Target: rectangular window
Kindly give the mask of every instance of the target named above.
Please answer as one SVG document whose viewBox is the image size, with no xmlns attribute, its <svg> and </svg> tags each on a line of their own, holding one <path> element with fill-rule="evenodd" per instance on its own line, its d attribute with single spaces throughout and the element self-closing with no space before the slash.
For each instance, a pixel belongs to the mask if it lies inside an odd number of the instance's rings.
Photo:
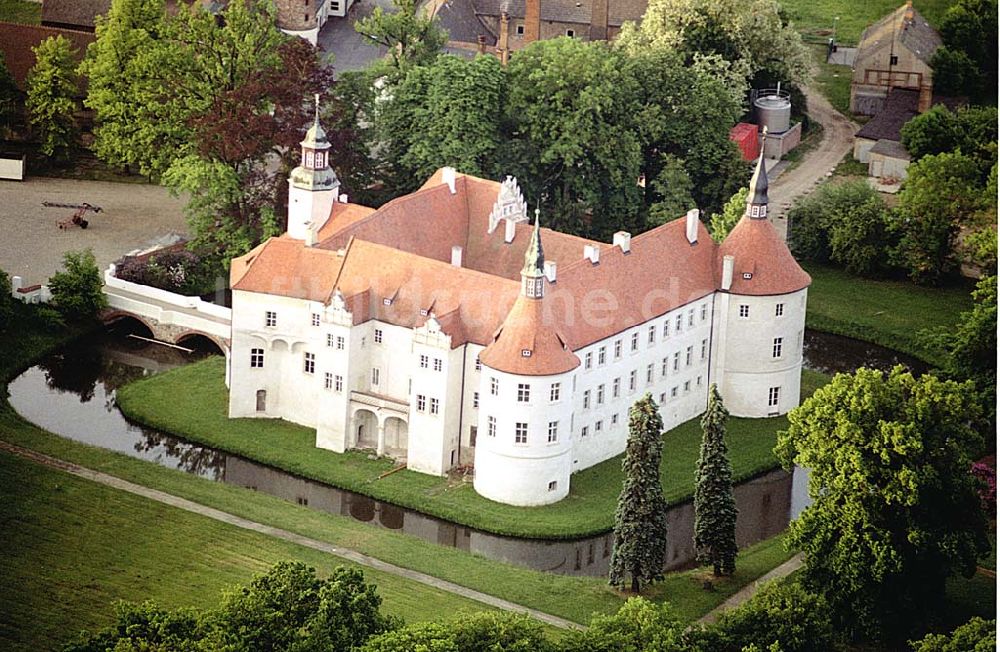
<svg viewBox="0 0 1000 652">
<path fill-rule="evenodd" d="M 335 336 L 332 334 L 328 333 L 326 336 L 326 342 L 327 346 L 331 348 L 335 346 Z"/>
<path fill-rule="evenodd" d="M 491 437 L 496 437 L 496 420 L 494 416 L 487 416 L 487 435 Z"/>
<path fill-rule="evenodd" d="M 663 324 L 662 331 L 662 336 L 664 339 L 668 337 L 669 333 L 669 320 L 665 320 Z"/>
<path fill-rule="evenodd" d="M 702 377 L 703 376 L 699 375 L 696 380 L 696 385 L 701 386 L 702 384 Z"/>
<path fill-rule="evenodd" d="M 575 36 L 575 31 L 572 29 L 567 29 L 566 32 L 566 36 L 572 38 Z"/>
<path fill-rule="evenodd" d="M 638 347 L 638 337 L 639 337 L 638 333 L 633 333 L 631 339 L 631 351 L 637 351 Z"/>
<path fill-rule="evenodd" d="M 620 339 L 615 341 L 614 346 L 614 355 L 615 359 L 619 359 L 622 354 L 622 342 Z"/>
<path fill-rule="evenodd" d="M 694 310 L 693 308 L 688 311 L 688 326 L 690 327 L 694 325 Z"/>
<path fill-rule="evenodd" d="M 684 384 L 684 390 L 685 392 L 689 392 L 690 390 L 690 381 L 685 381 Z"/>
<path fill-rule="evenodd" d="M 708 341 L 707 339 L 703 339 L 701 345 L 701 358 L 702 360 L 706 359 L 707 355 L 707 349 Z"/>
<path fill-rule="evenodd" d="M 777 303 L 775 309 L 775 317 L 779 317 L 783 316 L 784 304 L 782 303 Z"/>
<path fill-rule="evenodd" d="M 439 414 L 439 399 L 435 398 L 430 398 L 430 414 L 435 415 Z"/>
<path fill-rule="evenodd" d="M 772 356 L 773 358 L 777 358 L 781 357 L 782 353 L 782 347 L 783 337 L 777 337 L 773 339 Z"/>
<path fill-rule="evenodd" d="M 558 421 L 550 421 L 548 425 L 548 435 L 547 439 L 548 443 L 553 443 L 557 441 L 558 437 Z"/>
<path fill-rule="evenodd" d="M 613 399 L 619 398 L 620 394 L 620 378 L 616 378 L 613 380 L 612 391 L 612 395 Z"/>
<path fill-rule="evenodd" d="M 530 384 L 519 383 L 517 391 L 517 401 L 521 403 L 526 403 L 530 401 Z"/>
<path fill-rule="evenodd" d="M 427 355 L 421 354 L 419 358 L 419 362 L 420 368 L 428 368 L 429 364 L 429 358 Z"/>
<path fill-rule="evenodd" d="M 749 318 L 749 305 L 741 304 L 739 307 L 739 317 L 743 319 Z"/>
<path fill-rule="evenodd" d="M 315 354 L 306 352 L 304 355 L 304 372 L 312 374 L 315 370 Z"/>
<path fill-rule="evenodd" d="M 526 422 L 515 422 L 515 444 L 527 444 L 527 438 L 528 426 Z"/>
<path fill-rule="evenodd" d="M 680 351 L 674 353 L 673 358 L 673 371 L 679 371 L 680 355 Z"/>
<path fill-rule="evenodd" d="M 707 317 L 707 304 L 702 304 L 700 310 L 700 317 L 701 321 L 705 321 Z"/>
<path fill-rule="evenodd" d="M 602 346 L 598 352 L 598 365 L 604 365 L 606 362 L 606 347 Z"/>
<path fill-rule="evenodd" d="M 594 424 L 594 429 L 595 433 L 598 433 L 602 431 L 603 427 L 603 423 L 600 419 Z"/>
<path fill-rule="evenodd" d="M 416 397 L 416 408 L 418 412 L 424 412 L 426 409 L 426 396 L 419 393 Z"/>
<path fill-rule="evenodd" d="M 680 332 L 682 328 L 683 323 L 683 319 L 682 315 L 678 315 L 676 318 L 675 323 L 675 332 Z"/>
<path fill-rule="evenodd" d="M 646 380 L 647 384 L 652 384 L 654 376 L 654 364 L 650 363 L 652 364 L 648 364 L 647 369 Z"/>
<path fill-rule="evenodd" d="M 477 356 L 475 363 L 475 370 L 477 371 L 481 371 L 482 367 L 482 363 L 479 357 Z"/>
<path fill-rule="evenodd" d="M 686 349 L 686 366 L 690 366 L 692 364 L 693 350 L 693 346 L 688 346 Z"/>
<path fill-rule="evenodd" d="M 523 35 L 524 33 L 524 25 L 519 23 L 516 27 L 516 34 L 519 35 Z"/>
<path fill-rule="evenodd" d="M 671 398 L 676 398 L 678 394 L 678 388 L 679 387 L 675 386 L 671 388 Z"/>
<path fill-rule="evenodd" d="M 768 393 L 768 406 L 773 407 L 777 406 L 779 402 L 780 391 L 780 387 L 770 387 Z"/>
<path fill-rule="evenodd" d="M 374 386 L 378 386 L 380 383 L 380 369 L 376 367 L 372 368 L 371 383 Z"/>
<path fill-rule="evenodd" d="M 666 401 L 666 393 L 661 393 L 659 397 L 659 401 L 660 405 L 664 405 Z"/>
<path fill-rule="evenodd" d="M 496 396 L 499 392 L 499 383 L 497 378 L 491 376 L 490 381 L 490 394 Z"/>
<path fill-rule="evenodd" d="M 378 344 L 382 343 L 383 339 L 383 333 L 382 329 L 375 328 L 374 331 L 374 342 Z"/>
<path fill-rule="evenodd" d="M 321 315 L 317 313 L 312 313 L 311 316 L 311 325 L 317 328 L 320 324 Z"/>
<path fill-rule="evenodd" d="M 636 390 L 637 380 L 637 371 L 633 369 L 630 373 L 629 388 L 630 392 L 634 392 Z"/>
<path fill-rule="evenodd" d="M 324 389 L 328 390 L 332 389 L 333 383 L 333 374 L 327 371 L 324 375 Z"/>
<path fill-rule="evenodd" d="M 590 402 L 591 394 L 590 390 L 585 390 L 583 393 L 583 409 L 590 409 Z"/>
<path fill-rule="evenodd" d="M 613 426 L 617 425 L 618 419 L 618 414 L 616 413 L 611 415 L 611 425 Z"/>
<path fill-rule="evenodd" d="M 560 400 L 560 392 L 561 384 L 557 382 L 550 385 L 550 402 L 556 402 Z"/>
<path fill-rule="evenodd" d="M 584 438 L 588 436 L 588 428 L 587 426 L 583 426 L 581 430 L 581 437 Z"/>
<path fill-rule="evenodd" d="M 668 365 L 669 357 L 665 357 L 662 359 L 661 370 L 661 376 L 664 377 L 668 374 Z"/>
<path fill-rule="evenodd" d="M 435 358 L 433 361 L 433 368 L 435 372 L 441 372 L 443 368 L 443 361 L 439 358 Z"/>
<path fill-rule="evenodd" d="M 475 408 L 479 408 L 479 392 L 474 392 L 473 395 L 472 407 Z"/>
<path fill-rule="evenodd" d="M 345 338 L 342 336 L 338 336 L 336 339 L 336 348 L 339 350 L 343 350 L 345 347 Z"/>
<path fill-rule="evenodd" d="M 264 349 L 258 348 L 251 348 L 251 368 L 263 368 L 264 364 Z"/>
<path fill-rule="evenodd" d="M 552 491 L 556 490 L 557 486 L 557 481 L 553 480 L 548 483 L 548 491 Z"/>
<path fill-rule="evenodd" d="M 602 385 L 598 385 L 596 397 L 596 401 L 597 405 L 601 405 L 604 403 L 605 389 L 605 384 L 600 384 Z"/>
<path fill-rule="evenodd" d="M 265 326 L 270 327 L 276 327 L 276 312 L 272 311 L 266 311 L 265 316 Z"/>
<path fill-rule="evenodd" d="M 592 365 L 592 352 L 588 352 L 585 354 L 585 358 L 584 365 L 585 369 L 591 369 Z"/>
<path fill-rule="evenodd" d="M 335 375 L 334 382 L 334 390 L 337 392 L 343 392 L 343 375 Z"/>
<path fill-rule="evenodd" d="M 655 338 L 656 330 L 655 325 L 651 325 L 648 329 L 648 344 L 652 344 L 655 343 Z"/>
</svg>

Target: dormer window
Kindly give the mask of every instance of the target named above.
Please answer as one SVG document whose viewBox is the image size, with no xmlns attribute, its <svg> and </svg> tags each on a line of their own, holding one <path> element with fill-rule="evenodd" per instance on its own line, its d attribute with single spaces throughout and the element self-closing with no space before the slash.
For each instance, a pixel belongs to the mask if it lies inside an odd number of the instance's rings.
<svg viewBox="0 0 1000 652">
<path fill-rule="evenodd" d="M 426 309 L 420 309 L 419 313 L 420 313 L 421 316 L 427 316 L 428 314 L 428 310 Z"/>
<path fill-rule="evenodd" d="M 532 349 L 522 349 L 521 352 L 522 357 L 526 358 L 531 357 L 532 353 Z"/>
<path fill-rule="evenodd" d="M 383 298 L 383 305 L 386 306 L 391 306 L 392 304 L 392 299 L 390 298 Z"/>
<path fill-rule="evenodd" d="M 743 272 L 742 276 L 744 280 L 751 280 L 753 276 L 751 272 Z"/>
</svg>

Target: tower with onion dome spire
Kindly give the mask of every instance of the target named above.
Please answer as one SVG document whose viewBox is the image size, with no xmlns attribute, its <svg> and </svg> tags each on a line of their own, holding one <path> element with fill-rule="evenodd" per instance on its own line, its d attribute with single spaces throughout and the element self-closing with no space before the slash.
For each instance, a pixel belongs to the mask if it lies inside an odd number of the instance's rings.
<svg viewBox="0 0 1000 652">
<path fill-rule="evenodd" d="M 331 145 L 319 121 L 319 94 L 315 98 L 315 110 L 314 121 L 301 142 L 301 158 L 299 166 L 293 169 L 289 178 L 288 224 L 287 231 L 290 237 L 311 242 L 313 235 L 327 220 L 339 193 L 340 183 L 335 172 L 329 164 L 329 157 Z"/>
</svg>

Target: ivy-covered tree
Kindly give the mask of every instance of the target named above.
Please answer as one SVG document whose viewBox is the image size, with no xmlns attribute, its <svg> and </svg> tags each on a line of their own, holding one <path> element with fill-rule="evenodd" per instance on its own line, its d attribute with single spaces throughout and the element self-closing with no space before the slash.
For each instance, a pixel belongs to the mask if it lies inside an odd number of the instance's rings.
<svg viewBox="0 0 1000 652">
<path fill-rule="evenodd" d="M 899 640 L 924 623 L 939 603 L 946 579 L 954 574 L 973 575 L 979 556 L 989 551 L 985 517 L 979 506 L 977 482 L 970 472 L 970 455 L 980 449 L 983 440 L 970 425 L 978 416 L 971 384 L 943 381 L 929 374 L 916 378 L 899 365 L 888 373 L 862 368 L 854 374 L 840 374 L 789 414 L 789 430 L 780 432 L 775 453 L 787 470 L 794 465 L 810 469 L 809 495 L 813 502 L 790 526 L 789 544 L 806 553 L 802 579 L 806 588 L 826 597 L 837 625 L 857 638 L 864 636 Z"/>
<path fill-rule="evenodd" d="M 694 543 L 698 563 L 712 566 L 715 577 L 734 573 L 737 553 L 736 534 L 737 509 L 733 493 L 732 469 L 725 440 L 726 424 L 728 414 L 716 384 L 710 386 L 707 407 L 701 421 L 703 436 L 695 477 L 694 510 Z"/>
<path fill-rule="evenodd" d="M 102 277 L 92 250 L 87 249 L 80 251 L 69 251 L 63 255 L 63 270 L 58 272 L 49 279 L 48 283 L 55 305 L 67 318 L 75 320 L 86 320 L 93 319 L 99 311 L 107 307 L 107 300 L 103 292 Z"/>
<path fill-rule="evenodd" d="M 615 513 L 614 540 L 610 565 L 609 584 L 623 588 L 630 579 L 632 593 L 639 593 L 643 585 L 662 579 L 666 544 L 667 525 L 666 516 L 667 505 L 663 495 L 660 473 L 663 424 L 657 406 L 649 392 L 631 407 L 629 421 L 629 435 L 622 465 L 624 476 L 623 486 Z"/>
<path fill-rule="evenodd" d="M 39 141 L 40 151 L 48 156 L 64 160 L 69 158 L 78 141 L 79 131 L 75 116 L 79 91 L 73 48 L 69 40 L 60 34 L 46 39 L 32 49 L 37 61 L 28 73 L 26 109 L 34 137 Z"/>
<path fill-rule="evenodd" d="M 439 53 L 447 41 L 447 32 L 440 27 L 439 22 L 433 15 L 428 16 L 418 10 L 416 0 L 393 0 L 393 11 L 386 11 L 377 5 L 371 15 L 355 21 L 355 30 L 366 39 L 369 44 L 386 48 L 391 65 L 388 71 L 393 76 L 398 76 L 411 66 L 428 63 Z"/>
</svg>

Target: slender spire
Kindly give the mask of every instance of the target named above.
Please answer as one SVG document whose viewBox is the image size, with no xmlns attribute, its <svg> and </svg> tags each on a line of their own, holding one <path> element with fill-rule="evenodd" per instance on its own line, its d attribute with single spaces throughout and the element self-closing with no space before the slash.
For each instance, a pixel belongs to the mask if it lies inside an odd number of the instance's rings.
<svg viewBox="0 0 1000 652">
<path fill-rule="evenodd" d="M 528 246 L 525 253 L 525 262 L 521 271 L 522 281 L 522 291 L 528 298 L 541 298 L 543 293 L 544 265 L 544 255 L 540 233 L 540 211 L 536 209 L 534 226 Z"/>
<path fill-rule="evenodd" d="M 766 125 L 763 130 L 761 147 L 757 162 L 749 186 L 750 191 L 747 197 L 747 207 L 746 214 L 755 219 L 766 219 L 768 199 L 768 182 L 766 170 L 764 163 L 764 141 L 768 135 Z"/>
</svg>

